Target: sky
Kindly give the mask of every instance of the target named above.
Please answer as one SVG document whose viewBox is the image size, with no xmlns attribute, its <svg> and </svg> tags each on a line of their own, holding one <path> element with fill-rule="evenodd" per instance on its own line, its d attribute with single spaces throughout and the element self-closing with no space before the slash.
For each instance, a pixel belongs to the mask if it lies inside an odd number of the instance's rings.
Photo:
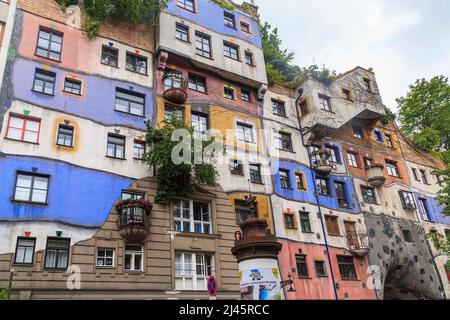
<svg viewBox="0 0 450 320">
<path fill-rule="evenodd" d="M 311 64 L 325 65 L 329 68 L 341 73 L 358 66 L 374 69 L 380 91 L 385 105 L 396 111 L 397 107 L 395 99 L 407 94 L 409 85 L 419 78 L 429 79 L 442 74 L 450 78 L 450 0 L 255 0 L 255 4 L 259 6 L 262 21 L 266 21 L 274 27 L 278 27 L 280 37 L 283 41 L 283 47 L 295 53 L 295 63 L 300 66 L 307 66 Z"/>
</svg>

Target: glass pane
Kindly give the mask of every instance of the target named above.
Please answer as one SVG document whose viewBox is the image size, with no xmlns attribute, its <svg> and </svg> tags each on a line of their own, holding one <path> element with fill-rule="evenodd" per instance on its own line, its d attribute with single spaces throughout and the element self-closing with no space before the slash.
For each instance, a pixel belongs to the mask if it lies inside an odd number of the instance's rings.
<svg viewBox="0 0 450 320">
<path fill-rule="evenodd" d="M 10 120 L 9 126 L 15 128 L 23 128 L 24 119 L 22 118 L 11 117 Z"/>
<path fill-rule="evenodd" d="M 134 270 L 141 270 L 141 266 L 142 256 L 140 254 L 136 254 L 135 257 L 134 266 Z"/>
<path fill-rule="evenodd" d="M 68 263 L 68 252 L 64 250 L 59 252 L 58 261 L 57 269 L 58 268 L 66 268 Z"/>
<path fill-rule="evenodd" d="M 131 266 L 131 260 L 132 256 L 130 254 L 126 254 L 125 257 L 125 268 L 126 270 L 130 270 Z"/>
<path fill-rule="evenodd" d="M 47 250 L 46 254 L 45 265 L 46 268 L 55 268 L 56 266 L 56 258 L 57 252 L 54 250 Z"/>
<path fill-rule="evenodd" d="M 44 203 L 46 202 L 47 192 L 46 190 L 33 190 L 32 199 L 33 202 L 37 202 Z"/>
<path fill-rule="evenodd" d="M 19 246 L 17 250 L 16 257 L 16 262 L 19 263 L 25 263 L 25 247 L 21 247 Z"/>
<path fill-rule="evenodd" d="M 32 176 L 26 175 L 18 175 L 17 182 L 17 186 L 20 187 L 24 187 L 31 188 Z"/>
<path fill-rule="evenodd" d="M 30 190 L 29 188 L 25 188 L 17 187 L 16 190 L 14 198 L 15 200 L 24 201 L 29 201 L 30 194 Z"/>
<path fill-rule="evenodd" d="M 37 132 L 25 131 L 23 140 L 28 142 L 37 143 L 38 141 L 38 134 Z"/>
<path fill-rule="evenodd" d="M 128 112 L 128 102 L 123 100 L 117 99 L 116 98 L 116 103 L 115 108 L 116 110 L 124 112 Z"/>
<path fill-rule="evenodd" d="M 13 139 L 20 140 L 22 136 L 22 131 L 21 129 L 9 128 L 8 131 L 8 138 Z"/>
<path fill-rule="evenodd" d="M 35 177 L 34 184 L 34 188 L 37 189 L 47 190 L 48 184 L 48 178 L 44 177 Z"/>
</svg>

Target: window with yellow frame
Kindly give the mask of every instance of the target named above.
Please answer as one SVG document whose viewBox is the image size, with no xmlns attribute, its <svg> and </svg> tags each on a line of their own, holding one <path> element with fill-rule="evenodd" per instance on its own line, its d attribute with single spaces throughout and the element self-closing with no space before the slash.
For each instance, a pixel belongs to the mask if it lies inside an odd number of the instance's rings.
<svg viewBox="0 0 450 320">
<path fill-rule="evenodd" d="M 286 228 L 289 229 L 297 229 L 297 223 L 295 215 L 293 212 L 285 212 L 283 213 L 284 217 L 284 223 Z"/>
<path fill-rule="evenodd" d="M 305 174 L 304 173 L 299 171 L 295 171 L 295 180 L 296 188 L 299 190 L 305 191 L 307 190 L 307 186 Z"/>
</svg>

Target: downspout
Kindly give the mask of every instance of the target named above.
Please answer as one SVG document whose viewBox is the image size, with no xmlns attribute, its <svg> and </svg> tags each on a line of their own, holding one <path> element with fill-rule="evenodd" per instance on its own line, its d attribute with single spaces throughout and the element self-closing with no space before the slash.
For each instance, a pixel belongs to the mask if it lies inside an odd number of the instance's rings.
<svg viewBox="0 0 450 320">
<path fill-rule="evenodd" d="M 335 300 L 339 300 L 337 291 L 336 286 L 332 264 L 327 237 L 326 235 L 325 226 L 324 222 L 318 194 L 317 187 L 316 183 L 313 183 L 314 187 L 314 192 L 316 200 L 322 229 L 328 262 L 329 264 L 331 277 L 333 285 L 333 289 L 335 297 Z M 308 147 L 305 142 L 303 134 L 303 130 L 298 111 L 298 105 L 299 99 L 303 96 L 300 94 L 296 99 L 295 104 L 297 115 L 299 122 L 300 133 L 303 146 L 308 150 L 309 165 L 312 178 L 312 181 L 315 182 L 316 177 L 313 168 L 312 160 L 309 151 Z"/>
</svg>

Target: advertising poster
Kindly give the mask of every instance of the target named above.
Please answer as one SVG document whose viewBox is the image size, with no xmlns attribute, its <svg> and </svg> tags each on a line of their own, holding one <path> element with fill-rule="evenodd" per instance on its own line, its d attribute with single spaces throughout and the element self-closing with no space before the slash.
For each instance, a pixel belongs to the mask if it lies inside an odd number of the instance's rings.
<svg viewBox="0 0 450 320">
<path fill-rule="evenodd" d="M 241 282 L 240 288 L 241 290 L 241 300 L 251 301 L 254 300 L 282 300 L 280 284 L 279 268 L 253 268 L 255 269 L 245 270 L 240 272 Z"/>
</svg>

